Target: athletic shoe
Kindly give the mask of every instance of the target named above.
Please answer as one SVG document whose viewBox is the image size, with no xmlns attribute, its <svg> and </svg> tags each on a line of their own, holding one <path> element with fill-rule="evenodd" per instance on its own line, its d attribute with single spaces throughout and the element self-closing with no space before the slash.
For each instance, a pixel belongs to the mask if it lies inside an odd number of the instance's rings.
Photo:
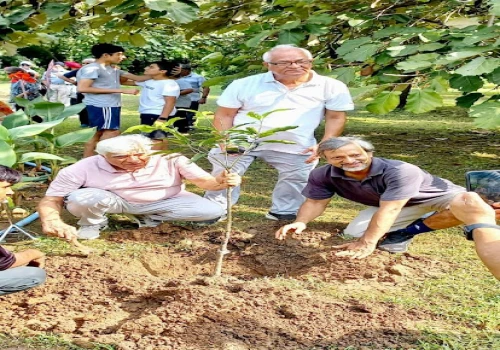
<svg viewBox="0 0 500 350">
<path fill-rule="evenodd" d="M 126 214 L 127 217 L 134 222 L 138 224 L 139 228 L 148 227 L 150 228 L 159 226 L 163 222 L 161 221 L 152 219 L 147 215 L 138 215 Z"/>
<path fill-rule="evenodd" d="M 78 239 L 91 240 L 99 238 L 100 234 L 100 231 L 103 230 L 107 229 L 109 227 L 106 225 L 97 224 L 95 225 L 83 225 L 78 229 L 77 234 Z"/>
<path fill-rule="evenodd" d="M 380 241 L 378 245 L 378 250 L 386 251 L 392 253 L 403 253 L 408 251 L 408 248 L 414 236 L 410 234 L 403 229 L 401 229 L 396 231 L 388 233 L 385 238 Z"/>
<path fill-rule="evenodd" d="M 292 221 L 296 219 L 296 215 L 294 214 L 279 214 L 271 212 L 269 212 L 265 215 L 266 219 L 277 221 Z"/>
</svg>

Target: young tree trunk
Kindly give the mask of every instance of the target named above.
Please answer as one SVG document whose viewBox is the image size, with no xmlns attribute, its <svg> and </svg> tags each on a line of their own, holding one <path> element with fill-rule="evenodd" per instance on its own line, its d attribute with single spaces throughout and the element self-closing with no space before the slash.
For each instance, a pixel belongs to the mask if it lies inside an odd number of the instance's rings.
<svg viewBox="0 0 500 350">
<path fill-rule="evenodd" d="M 229 253 L 227 247 L 232 231 L 232 203 L 231 199 L 232 187 L 228 187 L 226 191 L 227 209 L 227 220 L 225 236 L 221 244 L 220 249 L 218 253 L 216 265 L 214 273 L 214 277 L 220 277 L 221 275 L 222 267 L 224 256 Z"/>
</svg>

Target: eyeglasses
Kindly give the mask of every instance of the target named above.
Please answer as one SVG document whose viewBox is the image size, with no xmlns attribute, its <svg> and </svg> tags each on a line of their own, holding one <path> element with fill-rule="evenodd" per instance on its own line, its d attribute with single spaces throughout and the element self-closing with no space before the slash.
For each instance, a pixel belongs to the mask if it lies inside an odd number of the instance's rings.
<svg viewBox="0 0 500 350">
<path fill-rule="evenodd" d="M 133 154 L 119 155 L 114 155 L 110 157 L 118 161 L 123 161 L 129 158 L 134 157 L 143 160 L 147 158 L 148 158 L 148 154 L 142 153 L 137 153 Z"/>
<path fill-rule="evenodd" d="M 273 62 L 266 62 L 269 64 L 274 65 L 280 67 L 286 67 L 291 66 L 294 64 L 301 66 L 307 66 L 311 64 L 312 62 L 312 60 L 298 60 L 296 61 L 291 61 Z"/>
</svg>

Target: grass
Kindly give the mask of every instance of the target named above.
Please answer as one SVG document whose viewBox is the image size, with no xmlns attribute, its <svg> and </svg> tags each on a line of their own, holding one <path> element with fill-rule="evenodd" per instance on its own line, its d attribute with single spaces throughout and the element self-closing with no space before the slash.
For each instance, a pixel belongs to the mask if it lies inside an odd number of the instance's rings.
<svg viewBox="0 0 500 350">
<path fill-rule="evenodd" d="M 459 229 L 449 229 L 418 237 L 412 245 L 412 253 L 433 258 L 439 263 L 452 265 L 450 273 L 444 275 L 411 282 L 403 288 L 389 288 L 383 291 L 361 289 L 352 291 L 347 295 L 332 284 L 312 279 L 303 281 L 279 277 L 269 279 L 270 283 L 277 285 L 286 285 L 294 289 L 310 290 L 340 299 L 353 299 L 391 303 L 406 309 L 418 309 L 428 311 L 433 318 L 421 324 L 422 338 L 415 348 L 428 350 L 441 349 L 500 349 L 500 309 L 499 282 L 493 279 L 479 261 L 474 251 L 472 243 L 465 240 Z M 431 113 L 415 115 L 404 112 L 397 112 L 382 116 L 375 116 L 361 110 L 351 113 L 344 134 L 363 136 L 374 143 L 377 149 L 376 156 L 403 160 L 417 165 L 433 174 L 446 178 L 460 185 L 464 185 L 464 172 L 471 170 L 500 168 L 498 133 L 477 131 L 464 110 L 453 106 L 450 99 L 454 95 L 448 95 L 447 106 Z M 235 228 L 243 230 L 249 226 L 264 222 L 263 215 L 268 211 L 273 180 L 277 173 L 260 161 L 256 161 L 245 175 L 240 202 L 235 208 Z M 31 349 L 81 349 L 52 335 L 34 337 L 0 338 L 0 349 L 7 346 L 21 345 Z M 363 206 L 335 197 L 326 212 L 316 222 L 332 224 L 339 227 L 347 224 Z M 133 256 L 151 248 L 152 244 L 140 244 L 126 245 L 102 241 L 90 244 L 111 254 L 129 254 Z M 123 99 L 123 129 L 138 123 L 137 97 L 125 95 Z M 32 244 L 52 255 L 65 255 L 71 250 L 66 243 L 52 239 L 44 239 Z M 76 130 L 79 124 L 77 119 L 70 119 L 57 128 L 57 133 L 63 133 Z M 202 106 L 202 110 L 214 110 L 219 90 L 213 88 L 207 105 Z M 76 156 L 82 152 L 78 145 L 67 150 L 68 154 Z M 177 248 L 187 250 L 192 249 L 187 242 L 180 242 Z M 8 84 L 0 84 L 0 97 L 8 91 Z M 95 349 L 110 349 L 113 347 L 96 345 Z M 210 169 L 208 162 L 200 162 L 201 167 Z M 187 186 L 191 191 L 202 193 L 191 186 Z M 314 229 L 316 223 L 311 223 L 310 227 Z"/>
</svg>

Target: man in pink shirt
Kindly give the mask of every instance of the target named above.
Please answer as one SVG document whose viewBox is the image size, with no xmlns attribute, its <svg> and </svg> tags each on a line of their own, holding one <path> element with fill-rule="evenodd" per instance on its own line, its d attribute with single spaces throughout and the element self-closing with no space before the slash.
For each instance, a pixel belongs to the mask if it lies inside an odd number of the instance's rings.
<svg viewBox="0 0 500 350">
<path fill-rule="evenodd" d="M 173 221 L 214 222 L 224 214 L 224 209 L 218 204 L 185 190 L 183 179 L 187 180 L 204 190 L 217 190 L 239 185 L 241 181 L 240 175 L 223 172 L 214 177 L 180 154 L 164 155 L 151 155 L 151 140 L 141 135 L 126 135 L 100 141 L 96 148 L 98 155 L 86 158 L 60 171 L 38 206 L 43 231 L 48 235 L 69 239 L 75 234 L 81 239 L 94 239 L 99 237 L 99 232 L 107 227 L 106 213 L 119 213 L 130 214 L 140 227 L 154 227 L 165 221 Z M 64 207 L 79 219 L 79 229 L 64 223 L 59 215 Z"/>
</svg>

